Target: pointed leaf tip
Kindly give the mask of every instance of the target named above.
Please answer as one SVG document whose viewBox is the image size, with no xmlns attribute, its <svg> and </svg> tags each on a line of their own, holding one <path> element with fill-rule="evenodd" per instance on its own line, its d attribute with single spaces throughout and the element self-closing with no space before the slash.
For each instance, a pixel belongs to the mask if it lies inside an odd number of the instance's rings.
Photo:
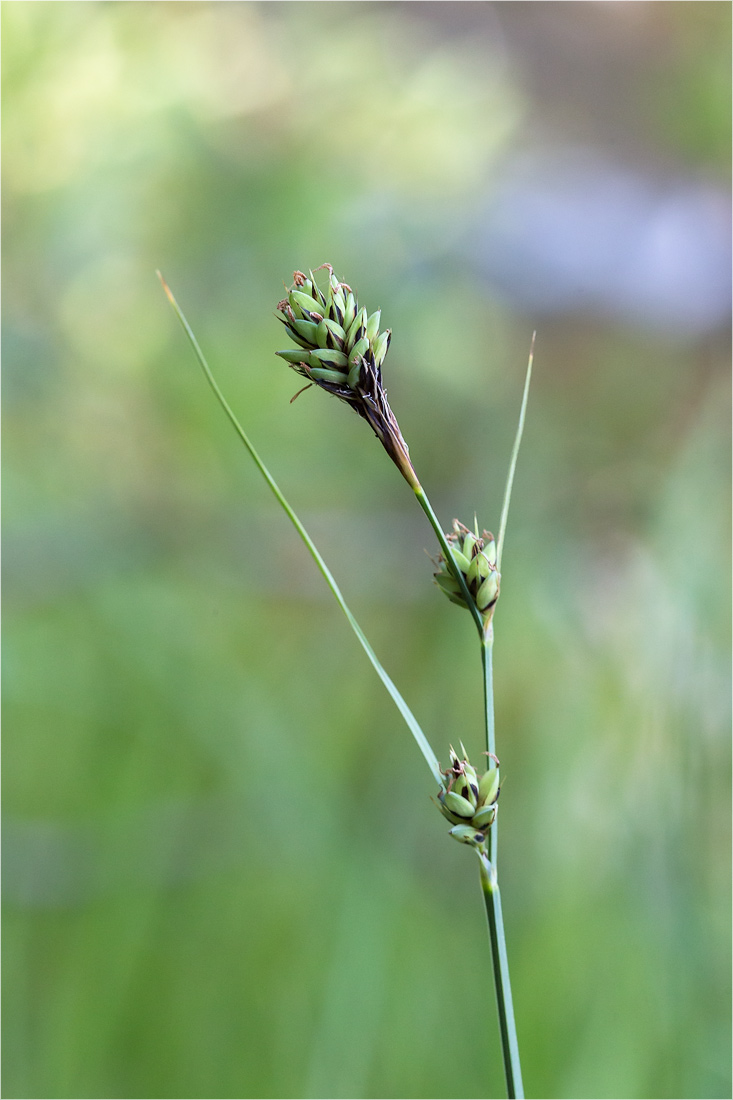
<svg viewBox="0 0 733 1100">
<path fill-rule="evenodd" d="M 156 269 L 156 274 L 161 284 L 163 289 L 171 304 L 175 305 L 175 300 L 173 294 L 163 276 L 160 270 Z"/>
</svg>

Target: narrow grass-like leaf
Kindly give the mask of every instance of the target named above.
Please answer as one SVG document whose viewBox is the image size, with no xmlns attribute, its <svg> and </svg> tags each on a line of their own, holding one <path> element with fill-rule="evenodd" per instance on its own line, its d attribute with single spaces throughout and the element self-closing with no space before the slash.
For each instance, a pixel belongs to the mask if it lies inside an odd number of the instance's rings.
<svg viewBox="0 0 733 1100">
<path fill-rule="evenodd" d="M 346 603 L 335 580 L 305 528 L 283 495 L 272 476 L 252 444 L 220 389 L 192 330 L 177 302 L 161 273 L 157 273 L 164 290 L 186 334 L 209 384 L 219 402 L 277 500 L 291 521 L 313 558 L 372 664 L 412 734 L 438 784 L 442 785 L 442 775 L 438 761 L 414 715 L 376 656 L 370 644 Z"/>
<path fill-rule="evenodd" d="M 501 571 L 501 561 L 510 501 L 517 460 L 523 432 L 531 378 L 536 332 L 533 333 L 527 367 L 522 401 L 517 430 L 511 456 L 510 465 L 505 490 L 500 523 L 499 535 L 497 541 L 497 569 Z"/>
</svg>

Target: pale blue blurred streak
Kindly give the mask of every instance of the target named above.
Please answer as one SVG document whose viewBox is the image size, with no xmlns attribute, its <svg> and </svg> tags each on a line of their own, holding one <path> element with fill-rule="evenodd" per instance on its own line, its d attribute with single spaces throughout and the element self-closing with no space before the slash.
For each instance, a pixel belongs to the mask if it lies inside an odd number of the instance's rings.
<svg viewBox="0 0 733 1100">
<path fill-rule="evenodd" d="M 464 250 L 472 263 L 514 307 L 540 315 L 596 313 L 624 324 L 655 330 L 690 340 L 718 331 L 729 323 L 731 302 L 731 221 L 729 192 L 703 179 L 680 176 L 658 176 L 610 159 L 599 150 L 570 148 L 549 154 L 537 151 L 504 166 L 473 226 Z"/>
</svg>

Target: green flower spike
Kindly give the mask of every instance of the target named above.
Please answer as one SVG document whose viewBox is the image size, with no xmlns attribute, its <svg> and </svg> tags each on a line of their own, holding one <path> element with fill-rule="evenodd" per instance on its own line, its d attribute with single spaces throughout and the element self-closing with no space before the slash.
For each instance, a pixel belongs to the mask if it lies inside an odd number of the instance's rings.
<svg viewBox="0 0 733 1100">
<path fill-rule="evenodd" d="M 472 845 L 481 850 L 485 849 L 488 832 L 496 817 L 500 785 L 498 761 L 493 757 L 495 764 L 479 777 L 468 759 L 464 747 L 461 743 L 462 759 L 458 756 L 452 746 L 450 750 L 450 767 L 442 773 L 444 777 L 442 789 L 438 793 L 439 808 L 452 825 L 450 835 L 460 842 Z"/>
<path fill-rule="evenodd" d="M 447 535 L 455 561 L 463 574 L 469 591 L 485 621 L 491 619 L 500 589 L 500 574 L 497 569 L 497 550 L 493 535 L 485 530 L 479 538 L 477 526 L 473 532 L 455 519 L 452 533 Z M 459 583 L 450 570 L 443 554 L 438 558 L 438 572 L 434 575 L 436 583 L 452 602 L 463 607 L 467 606 Z"/>
<path fill-rule="evenodd" d="M 320 266 L 328 272 L 328 283 L 323 291 L 312 276 L 296 271 L 287 297 L 278 303 L 278 315 L 297 348 L 277 352 L 294 370 L 312 384 L 342 399 L 368 422 L 389 455 L 413 489 L 419 488 L 419 483 L 409 458 L 409 451 L 388 401 L 382 381 L 381 368 L 389 347 L 392 330 L 379 331 L 381 311 L 368 315 L 367 310 L 359 306 L 351 287 L 339 281 L 329 263 Z"/>
</svg>

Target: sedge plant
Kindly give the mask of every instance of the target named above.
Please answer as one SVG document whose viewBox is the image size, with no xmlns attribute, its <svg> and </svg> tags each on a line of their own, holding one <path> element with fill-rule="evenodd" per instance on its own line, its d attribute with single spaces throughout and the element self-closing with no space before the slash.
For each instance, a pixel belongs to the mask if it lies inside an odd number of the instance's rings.
<svg viewBox="0 0 733 1100">
<path fill-rule="evenodd" d="M 480 887 L 486 912 L 502 1052 L 508 1098 L 524 1096 L 510 981 L 497 868 L 498 850 L 497 818 L 501 779 L 495 732 L 492 663 L 494 613 L 500 593 L 502 553 L 515 470 L 524 424 L 533 359 L 534 337 L 529 357 L 518 425 L 512 452 L 497 537 L 454 519 L 451 532 L 445 532 L 418 477 L 383 384 L 382 367 L 391 341 L 391 330 L 380 331 L 381 310 L 370 314 L 360 305 L 351 287 L 337 278 L 331 265 L 324 263 L 325 279 L 296 271 L 286 297 L 277 304 L 277 315 L 294 347 L 275 353 L 306 381 L 303 390 L 313 386 L 341 399 L 366 421 L 410 487 L 436 535 L 440 549 L 434 577 L 437 586 L 451 602 L 468 612 L 478 633 L 483 683 L 486 767 L 476 769 L 463 746 L 449 748 L 448 767 L 443 770 L 421 726 L 379 660 L 345 600 L 336 581 L 310 536 L 282 493 L 222 393 L 189 324 L 160 273 L 161 282 L 211 388 L 265 480 L 310 552 L 347 620 L 411 732 L 438 786 L 436 806 L 451 825 L 450 836 L 473 850 L 478 858 Z"/>
</svg>

